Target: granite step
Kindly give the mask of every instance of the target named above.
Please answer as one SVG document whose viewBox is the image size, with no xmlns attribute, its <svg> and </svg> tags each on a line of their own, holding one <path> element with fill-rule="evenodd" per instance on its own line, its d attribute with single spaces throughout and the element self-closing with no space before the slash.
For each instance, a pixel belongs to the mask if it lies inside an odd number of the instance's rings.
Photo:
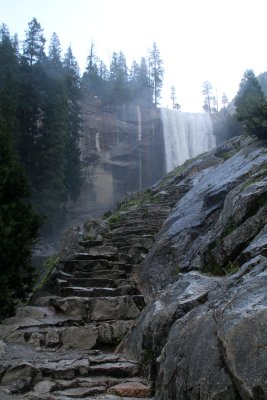
<svg viewBox="0 0 267 400">
<path fill-rule="evenodd" d="M 107 235 L 108 239 L 115 240 L 120 240 L 120 238 L 124 238 L 127 235 L 133 234 L 140 235 L 140 236 L 143 234 L 153 234 L 157 233 L 159 229 L 150 229 L 149 227 L 145 228 L 132 227 L 131 229 L 117 228 L 117 229 L 112 231 Z"/>
<path fill-rule="evenodd" d="M 124 271 L 130 273 L 132 270 L 132 264 L 129 263 L 127 257 L 128 254 L 119 253 L 119 258 L 113 262 L 105 260 L 98 261 L 82 260 L 76 260 L 68 261 L 64 263 L 63 271 L 68 273 L 73 276 L 77 273 L 83 272 L 86 273 L 93 273 L 92 276 L 96 277 L 96 272 L 104 270 L 119 270 Z M 125 258 L 124 262 L 121 258 Z"/>
<path fill-rule="evenodd" d="M 96 247 L 94 246 L 99 246 L 103 245 L 103 241 L 101 240 L 92 240 L 84 239 L 79 242 L 79 244 L 87 248 Z"/>
<path fill-rule="evenodd" d="M 111 260 L 116 260 L 118 257 L 117 253 L 103 254 L 93 254 L 89 252 L 82 252 L 76 254 L 76 258 L 79 260 L 88 260 L 92 261 L 99 260 L 108 260 L 113 261 Z"/>
<path fill-rule="evenodd" d="M 126 279 L 127 275 L 126 271 L 125 270 L 113 269 L 102 269 L 95 271 L 73 271 L 72 275 L 73 279 L 109 279 L 113 280 L 122 279 Z"/>
<path fill-rule="evenodd" d="M 135 294 L 136 290 L 135 286 L 130 285 L 126 285 L 118 288 L 96 287 L 61 287 L 60 292 L 60 296 L 69 297 L 67 296 L 89 297 L 109 297 L 118 296 L 131 295 Z"/>
<path fill-rule="evenodd" d="M 137 398 L 140 399 L 148 398 L 152 399 L 151 395 L 152 391 L 150 386 L 146 380 L 138 377 L 128 378 L 100 376 L 93 376 L 84 378 L 78 377 L 72 380 L 43 380 L 39 382 L 34 386 L 33 391 L 29 395 L 29 399 L 60 399 L 69 398 L 74 399 L 78 398 L 103 399 L 125 399 L 129 398 L 133 400 Z M 96 394 L 101 394 L 101 397 L 100 397 Z"/>
<path fill-rule="evenodd" d="M 67 279 L 63 280 L 58 279 L 58 284 L 62 287 L 67 287 L 65 286 L 74 287 L 82 287 L 87 288 L 92 287 L 90 288 L 97 287 L 99 288 L 102 287 L 110 288 L 114 287 L 114 280 L 109 278 L 80 278 L 68 277 Z"/>
<path fill-rule="evenodd" d="M 133 297 L 128 295 L 123 296 L 105 297 L 81 297 L 75 296 L 71 297 L 51 299 L 51 304 L 57 311 L 66 315 L 80 317 L 85 321 L 102 321 L 114 319 L 120 320 L 129 319 L 134 319 L 139 315 L 140 311 L 134 301 Z"/>
<path fill-rule="evenodd" d="M 75 325 L 58 325 L 36 326 L 17 326 L 13 331 L 9 332 L 5 338 L 6 343 L 11 344 L 28 344 L 40 348 L 57 349 L 62 348 L 80 350 L 86 351 L 92 349 L 97 342 L 98 346 L 105 345 L 116 346 L 133 326 L 133 320 L 109 320 L 109 321 L 90 323 L 84 323 L 84 321 L 77 321 Z M 138 307 L 138 300 L 140 304 L 139 298 L 135 299 Z"/>
<path fill-rule="evenodd" d="M 62 267 L 62 271 L 65 272 L 69 273 L 79 271 L 90 271 L 92 272 L 102 270 L 111 269 L 113 265 L 114 264 L 110 261 L 105 259 L 91 260 L 85 260 L 71 259 L 73 260 L 68 260 L 64 261 L 64 263 Z"/>
</svg>

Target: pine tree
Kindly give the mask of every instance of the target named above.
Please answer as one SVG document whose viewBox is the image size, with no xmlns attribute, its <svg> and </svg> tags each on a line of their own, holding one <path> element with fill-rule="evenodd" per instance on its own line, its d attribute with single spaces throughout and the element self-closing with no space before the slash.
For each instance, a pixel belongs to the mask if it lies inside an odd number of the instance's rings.
<svg viewBox="0 0 267 400">
<path fill-rule="evenodd" d="M 244 132 L 257 135 L 260 138 L 267 138 L 267 104 L 265 98 L 258 81 L 253 71 L 251 70 L 246 70 L 241 81 L 238 93 L 235 99 L 236 113 L 237 118 L 243 125 Z"/>
<path fill-rule="evenodd" d="M 158 48 L 155 42 L 154 41 L 152 49 L 150 52 L 149 58 L 150 76 L 150 84 L 153 89 L 153 102 L 155 106 L 157 106 L 161 97 L 161 92 L 163 84 L 163 72 L 164 74 L 163 66 L 163 62 L 160 57 L 160 53 Z"/>
<path fill-rule="evenodd" d="M 35 62 L 43 60 L 45 56 L 45 52 L 44 48 L 46 40 L 43 35 L 43 30 L 39 22 L 34 18 L 28 23 L 28 29 L 26 32 L 26 38 L 23 44 L 23 50 L 24 48 L 23 54 L 26 59 L 31 67 Z"/>
<path fill-rule="evenodd" d="M 148 68 L 146 58 L 142 57 L 139 65 L 135 60 L 133 61 L 130 69 L 128 81 L 129 93 L 129 101 L 133 102 L 140 105 L 152 105 L 152 89 L 149 83 L 149 79 Z"/>
<path fill-rule="evenodd" d="M 20 61 L 20 73 L 19 80 L 20 84 L 19 93 L 18 121 L 19 121 L 17 142 L 19 153 L 25 169 L 26 175 L 30 180 L 33 190 L 38 191 L 39 176 L 37 172 L 40 158 L 38 154 L 39 144 L 42 133 L 45 120 L 44 108 L 46 100 L 46 83 L 47 79 L 43 64 L 46 59 L 44 48 L 45 40 L 42 34 L 42 28 L 34 17 L 33 20 L 28 24 L 29 28 L 26 34 L 26 38 L 23 44 L 23 55 Z"/>
<path fill-rule="evenodd" d="M 74 56 L 73 55 L 70 46 L 64 58 L 63 66 L 64 64 L 64 76 L 68 105 L 67 109 L 68 113 L 66 127 L 65 167 L 65 185 L 67 189 L 68 195 L 74 201 L 78 198 L 81 186 L 81 168 L 80 157 L 79 140 L 81 133 L 81 111 L 80 102 L 81 98 L 80 81 L 79 69 L 78 64 Z"/>
<path fill-rule="evenodd" d="M 29 202 L 29 186 L 22 169 L 16 158 L 13 140 L 17 122 L 16 117 L 18 94 L 18 62 L 15 49 L 7 31 L 1 29 L 0 54 L 0 234 L 1 238 L 0 243 L 0 320 L 13 311 L 15 305 L 18 300 L 25 300 L 27 294 L 31 291 L 33 282 L 33 272 L 30 259 L 33 242 L 36 237 L 40 221 Z"/>
<path fill-rule="evenodd" d="M 205 81 L 203 84 L 202 89 L 202 94 L 204 95 L 204 99 L 203 110 L 210 113 L 212 110 L 211 103 L 213 98 L 212 95 L 212 85 L 209 81 Z"/>
<path fill-rule="evenodd" d="M 226 106 L 230 103 L 229 102 L 228 98 L 225 92 L 223 92 L 221 100 L 222 106 L 225 110 Z"/>
<path fill-rule="evenodd" d="M 171 97 L 173 108 L 173 109 L 175 108 L 176 100 L 176 94 L 175 87 L 173 86 L 171 86 Z"/>
<path fill-rule="evenodd" d="M 127 66 L 126 59 L 122 51 L 118 52 L 120 53 L 113 52 L 112 57 L 110 68 L 109 80 L 110 84 L 110 103 L 121 104 L 125 103 L 129 101 L 129 97 L 128 74 L 128 70 Z"/>
<path fill-rule="evenodd" d="M 55 68 L 60 68 L 62 67 L 61 54 L 61 45 L 58 37 L 56 33 L 54 32 L 51 37 L 49 48 L 48 59 L 49 57 L 49 65 Z"/>
</svg>

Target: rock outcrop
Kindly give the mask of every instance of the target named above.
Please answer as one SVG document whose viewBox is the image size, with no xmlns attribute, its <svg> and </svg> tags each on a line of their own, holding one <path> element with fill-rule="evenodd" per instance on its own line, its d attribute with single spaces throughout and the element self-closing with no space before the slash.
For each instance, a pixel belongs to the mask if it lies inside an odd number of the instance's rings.
<svg viewBox="0 0 267 400">
<path fill-rule="evenodd" d="M 81 238 L 81 229 L 73 228 L 66 233 L 62 245 L 61 260 L 44 288 L 35 294 L 30 305 L 17 308 L 15 316 L 6 320 L 0 325 L 1 349 L 2 360 L 0 374 L 3 397 L 12 398 L 18 394 L 29 400 L 45 399 L 64 400 L 78 398 L 114 400 L 120 398 L 152 398 L 153 392 L 150 383 L 140 375 L 141 366 L 133 360 L 114 354 L 114 350 L 132 328 L 135 320 L 145 305 L 144 299 L 137 287 L 134 277 L 134 269 L 142 262 L 152 245 L 156 234 L 180 194 L 175 191 L 164 199 L 157 198 L 150 192 L 134 196 L 121 205 L 121 210 L 108 218 L 106 222 L 89 221 L 84 224 L 84 236 Z"/>
<path fill-rule="evenodd" d="M 4 400 L 16 398 L 17 393 L 27 400 L 51 399 L 68 400 L 82 398 L 104 400 L 147 398 L 185 400 L 262 400 L 267 398 L 266 375 L 267 351 L 266 347 L 267 281 L 267 150 L 263 142 L 241 137 L 232 139 L 210 153 L 204 154 L 174 170 L 150 190 L 126 199 L 113 215 L 107 215 L 104 221 L 88 221 L 82 230 L 75 227 L 66 234 L 60 261 L 45 288 L 33 296 L 32 304 L 19 307 L 15 316 L 4 321 L 0 326 L 1 381 L 0 394 Z"/>
<path fill-rule="evenodd" d="M 266 341 L 267 335 L 267 248 L 266 244 L 267 180 L 267 151 L 264 145 L 251 139 L 235 138 L 223 145 L 210 154 L 200 157 L 181 172 L 165 180 L 164 186 L 169 187 L 172 183 L 178 188 L 186 182 L 193 187 L 177 203 L 166 220 L 149 254 L 139 271 L 139 284 L 150 303 L 139 317 L 135 327 L 123 343 L 121 352 L 147 365 L 144 369 L 154 382 L 157 399 L 193 399 L 267 399 L 266 375 L 267 355 Z"/>
<path fill-rule="evenodd" d="M 89 217 L 99 217 L 106 211 L 115 207 L 118 201 L 122 200 L 126 193 L 144 190 L 162 178 L 165 173 L 165 160 L 163 130 L 159 111 L 151 106 L 125 105 L 114 107 L 103 107 L 97 98 L 89 98 L 83 104 L 82 110 L 83 124 L 83 134 L 80 141 L 83 181 L 81 193 L 77 201 L 69 208 L 69 225 L 81 224 Z"/>
</svg>

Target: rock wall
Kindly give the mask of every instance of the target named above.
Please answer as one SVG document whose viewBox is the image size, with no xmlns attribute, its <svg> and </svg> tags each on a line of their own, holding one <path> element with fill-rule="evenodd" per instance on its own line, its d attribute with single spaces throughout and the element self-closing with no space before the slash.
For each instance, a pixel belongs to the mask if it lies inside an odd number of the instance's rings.
<svg viewBox="0 0 267 400">
<path fill-rule="evenodd" d="M 214 151 L 171 172 L 155 190 L 165 193 L 172 187 L 183 192 L 185 186 L 190 187 L 178 201 L 163 225 L 149 254 L 136 272 L 138 282 L 149 303 L 137 320 L 136 326 L 123 343 L 120 351 L 142 363 L 145 371 L 154 382 L 156 399 L 165 400 L 171 399 L 182 400 L 215 400 L 267 399 L 266 369 L 267 357 L 266 341 L 267 335 L 267 224 L 267 153 L 265 144 L 252 139 L 239 137 L 226 142 Z"/>
<path fill-rule="evenodd" d="M 69 225 L 81 224 L 90 216 L 99 216 L 108 210 L 114 208 L 115 204 L 122 199 L 127 192 L 139 191 L 149 187 L 161 178 L 165 172 L 165 162 L 163 134 L 159 111 L 155 108 L 133 105 L 123 106 L 115 108 L 104 108 L 99 102 L 97 98 L 89 98 L 83 103 L 82 114 L 84 122 L 81 149 L 83 184 L 80 196 L 76 204 L 72 205 L 69 210 Z"/>
<path fill-rule="evenodd" d="M 66 236 L 59 261 L 46 282 L 32 297 L 31 304 L 18 307 L 15 316 L 3 321 L 0 327 L 0 398 L 14 399 L 17 394 L 27 393 L 22 398 L 29 400 L 53 400 L 67 398 L 109 399 L 122 398 L 161 400 L 261 400 L 267 399 L 267 381 L 266 376 L 267 354 L 266 340 L 267 336 L 267 153 L 266 144 L 252 138 L 236 137 L 211 152 L 201 155 L 170 172 L 165 178 L 148 190 L 125 199 L 115 213 L 104 220 L 87 221 L 84 232 L 74 227 Z"/>
</svg>

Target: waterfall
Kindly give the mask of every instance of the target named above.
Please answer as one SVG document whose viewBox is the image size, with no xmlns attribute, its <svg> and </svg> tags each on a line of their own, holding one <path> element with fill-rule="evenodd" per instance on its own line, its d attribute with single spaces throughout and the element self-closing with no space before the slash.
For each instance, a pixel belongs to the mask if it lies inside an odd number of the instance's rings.
<svg viewBox="0 0 267 400">
<path fill-rule="evenodd" d="M 186 160 L 196 156 L 204 152 L 211 150 L 215 145 L 215 139 L 212 133 L 212 124 L 209 114 L 205 113 L 194 113 L 182 112 L 178 110 L 168 109 L 161 109 L 161 117 L 163 125 L 164 140 L 165 146 L 166 172 L 170 171 L 177 166 L 183 164 Z"/>
</svg>

